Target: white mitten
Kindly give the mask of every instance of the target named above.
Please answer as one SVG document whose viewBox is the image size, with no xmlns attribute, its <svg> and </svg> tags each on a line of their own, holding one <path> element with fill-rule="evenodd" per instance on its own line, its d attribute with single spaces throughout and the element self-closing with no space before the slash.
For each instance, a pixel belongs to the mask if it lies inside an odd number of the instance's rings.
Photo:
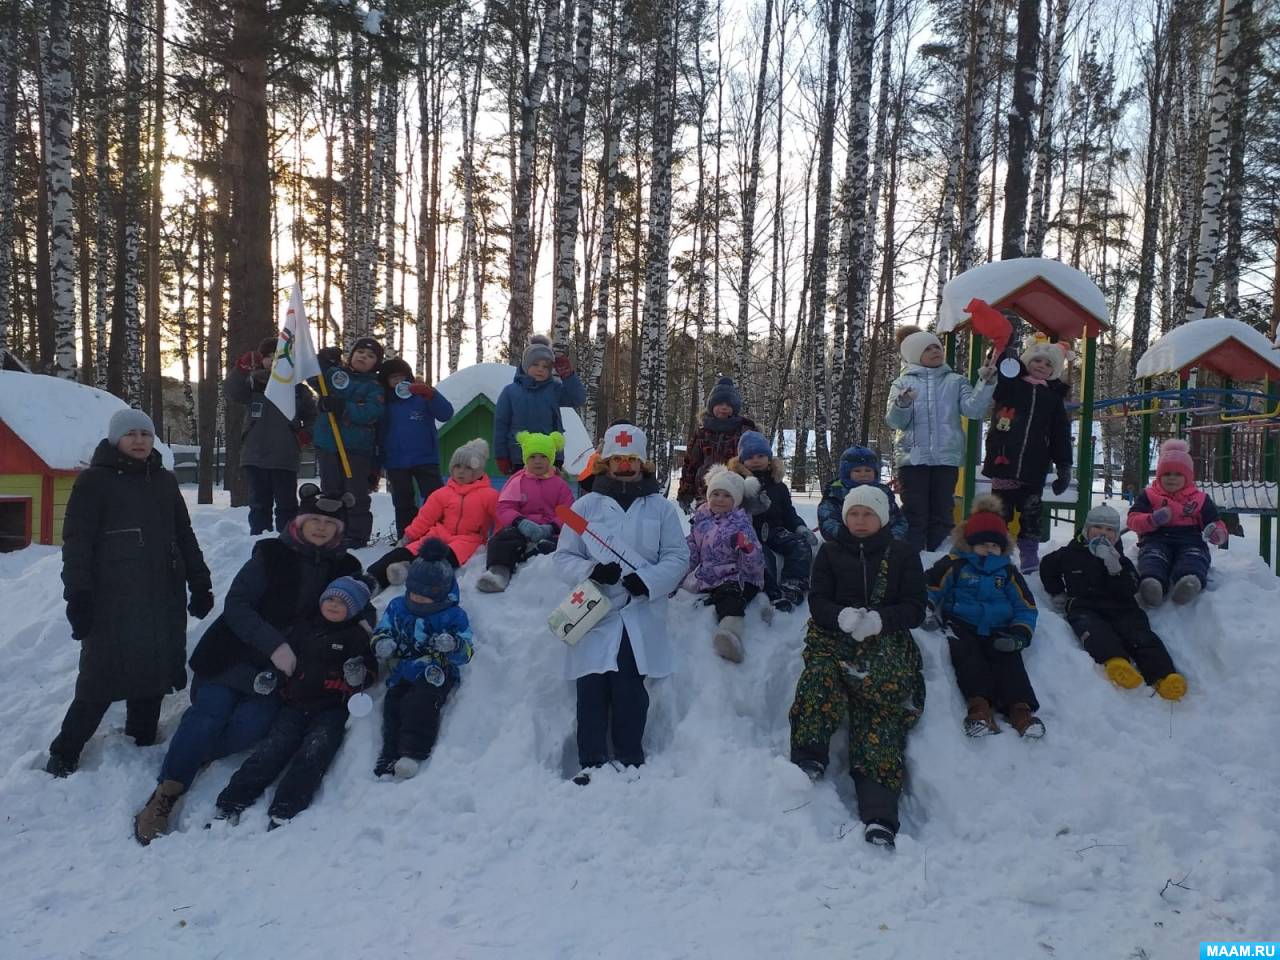
<svg viewBox="0 0 1280 960">
<path fill-rule="evenodd" d="M 855 629 L 849 631 L 855 640 L 860 640 L 880 634 L 882 627 L 881 616 L 875 610 L 867 610 L 863 614 Z"/>
<path fill-rule="evenodd" d="M 841 631 L 851 634 L 854 634 L 859 624 L 867 611 L 862 608 L 855 608 L 849 607 L 841 610 L 837 619 L 838 625 Z"/>
</svg>

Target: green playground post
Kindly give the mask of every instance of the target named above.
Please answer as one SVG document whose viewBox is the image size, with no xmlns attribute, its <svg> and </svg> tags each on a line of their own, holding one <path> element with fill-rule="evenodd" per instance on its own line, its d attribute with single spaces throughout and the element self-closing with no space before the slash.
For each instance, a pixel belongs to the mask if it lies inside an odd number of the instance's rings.
<svg viewBox="0 0 1280 960">
<path fill-rule="evenodd" d="M 1277 430 L 1269 429 L 1263 424 L 1263 456 L 1262 473 L 1264 482 L 1269 486 L 1278 483 L 1277 461 Z M 1275 574 L 1280 577 L 1280 558 L 1272 554 L 1272 528 L 1273 516 L 1264 512 L 1260 518 L 1260 553 L 1265 562 L 1272 566 Z M 1264 392 L 1267 396 L 1266 407 L 1272 408 L 1279 394 L 1277 383 L 1268 378 L 1264 383 Z M 1280 508 L 1275 512 L 1277 521 L 1280 522 Z"/>
<path fill-rule="evenodd" d="M 1092 505 L 1093 449 L 1092 427 L 1093 421 L 1093 399 L 1095 387 L 1095 374 L 1097 347 L 1097 337 L 1084 329 L 1083 334 L 1083 372 L 1081 384 L 1081 419 L 1078 438 L 1077 471 L 1078 492 L 1075 521 L 1075 533 L 1081 532 L 1085 518 Z"/>
<path fill-rule="evenodd" d="M 968 517 L 975 495 L 978 452 L 981 430 L 981 421 L 977 419 L 967 419 L 966 434 L 966 454 L 962 494 L 962 517 Z M 968 378 L 971 383 L 975 381 L 982 363 L 984 344 L 984 338 L 970 329 L 970 347 L 968 369 Z"/>
<path fill-rule="evenodd" d="M 1146 486 L 1148 481 L 1150 468 L 1150 447 L 1154 414 L 1148 409 L 1155 405 L 1156 400 L 1143 401 L 1143 408 L 1147 410 L 1141 416 L 1140 444 L 1138 486 L 1134 492 L 1135 498 Z M 1150 381 L 1147 377 L 1139 380 L 1140 395 L 1144 395 L 1150 392 Z"/>
</svg>

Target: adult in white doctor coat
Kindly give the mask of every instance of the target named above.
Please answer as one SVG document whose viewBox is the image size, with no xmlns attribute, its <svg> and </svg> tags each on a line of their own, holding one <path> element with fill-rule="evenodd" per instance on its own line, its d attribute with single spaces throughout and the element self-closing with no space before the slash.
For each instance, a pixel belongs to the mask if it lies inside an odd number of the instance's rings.
<svg viewBox="0 0 1280 960">
<path fill-rule="evenodd" d="M 674 653 L 667 622 L 667 599 L 687 572 L 689 555 L 677 508 L 659 492 L 652 464 L 647 461 L 646 436 L 634 424 L 616 422 L 605 432 L 592 491 L 574 503 L 574 510 L 587 521 L 589 533 L 580 536 L 567 526 L 561 531 L 555 558 L 557 568 L 568 583 L 592 580 L 612 604 L 608 614 L 568 652 L 568 672 L 577 685 L 577 743 L 582 771 L 574 779 L 579 784 L 589 783 L 592 770 L 608 762 L 608 741 L 611 733 L 617 762 L 636 767 L 644 762 L 642 742 L 649 701 L 644 678 L 666 676 L 675 670 Z M 624 560 L 598 542 L 592 533 L 606 540 Z"/>
</svg>

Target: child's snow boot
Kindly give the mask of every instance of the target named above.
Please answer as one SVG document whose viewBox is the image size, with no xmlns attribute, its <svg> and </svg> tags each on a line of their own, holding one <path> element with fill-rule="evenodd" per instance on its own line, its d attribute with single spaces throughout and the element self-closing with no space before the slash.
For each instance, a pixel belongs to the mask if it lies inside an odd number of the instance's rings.
<svg viewBox="0 0 1280 960">
<path fill-rule="evenodd" d="M 1172 701 L 1178 701 L 1186 694 L 1187 686 L 1185 678 L 1177 672 L 1173 672 L 1158 680 L 1155 684 L 1155 690 L 1162 698 Z"/>
<path fill-rule="evenodd" d="M 1201 591 L 1202 586 L 1198 577 L 1191 573 L 1180 578 L 1173 586 L 1170 595 L 1173 602 L 1180 605 L 1188 603 L 1195 599 Z"/>
<path fill-rule="evenodd" d="M 588 765 L 582 768 L 572 779 L 573 783 L 580 786 L 585 786 L 590 784 L 594 772 L 597 767 Z"/>
<path fill-rule="evenodd" d="M 873 820 L 864 825 L 864 840 L 873 845 L 891 850 L 895 849 L 895 832 L 886 824 L 880 821 Z"/>
<path fill-rule="evenodd" d="M 76 771 L 78 767 L 78 758 L 71 758 L 61 754 L 50 752 L 45 768 L 45 772 L 56 778 L 66 778 Z"/>
<path fill-rule="evenodd" d="M 217 806 L 213 820 L 214 823 L 219 823 L 234 827 L 239 823 L 241 811 Z M 212 823 L 206 824 L 206 829 L 211 829 Z"/>
<path fill-rule="evenodd" d="M 505 591 L 510 581 L 511 575 L 509 568 L 502 566 L 492 566 L 477 580 L 476 587 L 481 592 L 496 593 Z"/>
<path fill-rule="evenodd" d="M 1045 728 L 1043 723 L 1033 712 L 1027 703 L 1016 703 L 1011 706 L 1008 713 L 1009 722 L 1021 736 L 1027 739 L 1041 739 L 1045 734 Z"/>
<path fill-rule="evenodd" d="M 1039 569 L 1039 539 L 1019 536 L 1017 540 L 1020 560 L 1019 568 L 1022 573 L 1029 574 Z"/>
<path fill-rule="evenodd" d="M 415 776 L 419 769 L 419 761 L 409 757 L 405 756 L 399 758 L 394 765 L 394 775 L 397 780 L 406 780 Z"/>
<path fill-rule="evenodd" d="M 1127 658 L 1119 657 L 1114 657 L 1107 660 L 1104 665 L 1104 669 L 1109 679 L 1118 686 L 1125 689 L 1134 689 L 1142 683 L 1141 675 Z"/>
<path fill-rule="evenodd" d="M 1164 601 L 1164 589 L 1162 584 L 1154 578 L 1143 578 L 1139 586 L 1139 597 L 1143 605 L 1148 608 L 1158 607 Z"/>
<path fill-rule="evenodd" d="M 740 616 L 730 616 L 721 620 L 713 637 L 713 646 L 717 654 L 723 658 L 735 663 L 741 663 L 744 658 L 744 650 L 742 640 L 745 624 L 744 618 Z"/>
<path fill-rule="evenodd" d="M 974 696 L 967 701 L 968 712 L 964 722 L 964 733 L 970 737 L 979 737 L 999 733 L 1000 729 L 995 719 L 990 703 L 986 698 L 979 696 Z"/>
<path fill-rule="evenodd" d="M 269 819 L 267 830 L 269 832 L 286 825 L 290 822 L 289 818 L 272 815 Z"/>
<path fill-rule="evenodd" d="M 379 757 L 375 764 L 374 771 L 374 776 L 379 779 L 394 776 L 395 768 L 396 758 L 392 757 Z"/>
<path fill-rule="evenodd" d="M 185 785 L 176 780 L 164 780 L 156 787 L 146 805 L 135 817 L 135 837 L 141 845 L 146 846 L 155 838 L 170 832 L 170 818 L 175 804 L 185 791 Z"/>
<path fill-rule="evenodd" d="M 824 776 L 825 770 L 822 764 L 815 760 L 809 759 L 793 761 L 798 768 L 804 772 L 809 779 L 811 783 L 818 783 Z"/>
</svg>

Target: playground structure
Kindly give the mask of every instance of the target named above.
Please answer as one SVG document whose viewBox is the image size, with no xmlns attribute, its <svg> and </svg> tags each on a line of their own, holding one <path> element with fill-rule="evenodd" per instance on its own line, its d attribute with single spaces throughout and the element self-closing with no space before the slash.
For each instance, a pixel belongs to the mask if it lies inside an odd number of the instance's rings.
<svg viewBox="0 0 1280 960">
<path fill-rule="evenodd" d="M 984 264 L 953 278 L 944 288 L 937 330 L 945 345 L 947 361 L 954 366 L 958 337 L 967 332 L 970 337 L 968 377 L 975 380 L 989 344 L 975 328 L 968 308 L 973 300 L 980 300 L 1000 312 L 1015 314 L 1034 330 L 1055 342 L 1080 343 L 1081 376 L 1080 380 L 1079 429 L 1075 467 L 1076 494 L 1073 501 L 1044 500 L 1052 515 L 1070 518 L 1078 529 L 1091 506 L 1094 454 L 1093 434 L 1095 375 L 1098 337 L 1110 327 L 1105 297 L 1095 283 L 1083 273 L 1058 261 L 1040 258 L 1023 258 Z M 966 460 L 959 481 L 960 511 L 966 516 L 974 497 L 982 424 L 974 419 L 967 424 Z M 1050 525 L 1044 527 L 1046 538 Z"/>
</svg>

